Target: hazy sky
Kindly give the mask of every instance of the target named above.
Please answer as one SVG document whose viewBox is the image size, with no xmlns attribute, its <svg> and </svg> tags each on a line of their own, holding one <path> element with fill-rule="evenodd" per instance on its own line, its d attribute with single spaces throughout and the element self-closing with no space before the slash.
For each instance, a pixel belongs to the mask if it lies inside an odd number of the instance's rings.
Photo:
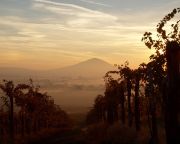
<svg viewBox="0 0 180 144">
<path fill-rule="evenodd" d="M 113 64 L 116 63 L 121 64 L 128 59 L 132 66 L 138 66 L 142 61 L 147 61 L 151 51 L 145 47 L 141 39 L 145 31 L 154 31 L 159 20 L 174 8 L 180 5 L 180 0 L 0 0 L 0 66 L 8 66 L 21 67 L 33 69 L 48 69 L 61 67 L 77 63 L 84 60 L 95 57 L 100 58 Z"/>
</svg>

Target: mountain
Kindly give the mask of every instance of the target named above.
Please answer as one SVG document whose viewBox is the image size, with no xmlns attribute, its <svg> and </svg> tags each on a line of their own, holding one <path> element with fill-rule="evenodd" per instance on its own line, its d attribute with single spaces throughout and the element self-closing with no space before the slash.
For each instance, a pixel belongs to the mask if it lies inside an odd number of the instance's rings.
<svg viewBox="0 0 180 144">
<path fill-rule="evenodd" d="M 94 58 L 92 58 L 74 65 L 62 68 L 49 70 L 43 71 L 38 71 L 27 69 L 22 68 L 4 67 L 0 67 L 0 79 L 13 79 L 11 80 L 17 79 L 15 80 L 22 79 L 27 79 L 32 78 L 39 79 L 56 80 L 64 78 L 62 79 L 99 79 L 103 77 L 107 71 L 112 70 L 115 68 L 110 64 L 100 59 Z"/>
<path fill-rule="evenodd" d="M 103 94 L 104 90 L 104 84 L 103 77 L 107 71 L 112 70 L 114 69 L 113 65 L 110 64 L 100 59 L 94 58 L 79 63 L 74 65 L 62 68 L 44 71 L 38 71 L 20 68 L 6 68 L 4 67 L 0 68 L 0 81 L 3 79 L 12 80 L 19 83 L 27 83 L 29 78 L 32 78 L 36 84 L 40 85 L 42 90 L 45 91 L 54 98 L 56 104 L 58 104 L 66 108 L 67 107 L 87 107 L 92 106 L 93 102 L 95 98 L 98 94 Z"/>
<path fill-rule="evenodd" d="M 75 77 L 88 78 L 92 78 L 103 77 L 107 71 L 114 69 L 112 65 L 100 59 L 94 58 L 79 63 L 74 65 L 63 68 L 47 71 L 43 74 L 45 75 L 53 77 L 58 77 L 56 76 L 63 77 Z"/>
</svg>

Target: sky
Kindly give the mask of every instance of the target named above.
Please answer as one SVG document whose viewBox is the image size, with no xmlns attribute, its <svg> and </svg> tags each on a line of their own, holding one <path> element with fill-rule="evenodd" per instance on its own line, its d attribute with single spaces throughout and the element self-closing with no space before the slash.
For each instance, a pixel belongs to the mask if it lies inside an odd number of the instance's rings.
<svg viewBox="0 0 180 144">
<path fill-rule="evenodd" d="M 141 40 L 142 37 L 145 31 L 155 32 L 157 23 L 168 13 L 178 6 L 180 6 L 180 0 L 0 0 L 0 67 L 18 67 L 41 70 L 58 68 L 70 65 L 92 58 L 100 58 L 112 64 L 123 64 L 127 59 L 132 67 L 136 67 L 143 62 L 148 62 L 150 54 L 154 51 L 148 49 Z"/>
</svg>

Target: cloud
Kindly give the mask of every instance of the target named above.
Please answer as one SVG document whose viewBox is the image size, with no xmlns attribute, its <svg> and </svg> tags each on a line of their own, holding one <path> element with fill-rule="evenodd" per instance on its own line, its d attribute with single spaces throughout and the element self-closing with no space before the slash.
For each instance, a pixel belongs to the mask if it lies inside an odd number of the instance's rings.
<svg viewBox="0 0 180 144">
<path fill-rule="evenodd" d="M 92 33 L 96 35 L 101 35 L 115 37 L 121 38 L 119 37 L 125 37 L 133 33 L 143 33 L 143 28 L 149 27 L 147 26 L 137 26 L 137 23 L 141 23 L 141 19 L 144 19 L 144 15 L 139 17 L 140 21 L 140 22 L 136 21 L 137 17 L 136 13 L 130 14 L 131 13 L 124 14 L 126 13 L 121 13 L 114 15 L 95 10 L 94 10 L 76 5 L 72 4 L 63 3 L 59 3 L 46 0 L 35 0 L 34 8 L 40 9 L 41 10 L 48 11 L 52 13 L 57 14 L 56 22 L 63 24 L 59 28 L 59 30 L 79 32 L 86 33 Z M 147 17 L 153 13 L 151 13 L 146 16 Z M 61 20 L 58 20 L 59 15 Z"/>
<path fill-rule="evenodd" d="M 114 23 L 118 18 L 117 17 L 110 14 L 95 10 L 94 10 L 77 5 L 73 4 L 61 3 L 54 2 L 46 0 L 35 0 L 34 8 L 43 9 L 47 11 L 49 11 L 63 17 L 64 20 L 68 19 L 66 23 L 70 26 L 73 27 L 96 27 L 98 24 L 102 26 L 104 24 L 110 23 Z"/>
<path fill-rule="evenodd" d="M 85 0 L 81 0 L 79 1 L 85 2 L 91 4 L 97 5 L 98 6 L 111 7 L 111 6 L 106 4 L 93 1 Z"/>
<path fill-rule="evenodd" d="M 69 8 L 71 8 L 83 11 L 95 14 L 101 14 L 103 13 L 96 10 L 92 10 L 88 8 L 82 7 L 78 5 L 66 3 L 55 2 L 47 0 L 35 0 L 33 1 L 38 2 L 51 5 L 64 7 Z"/>
<path fill-rule="evenodd" d="M 156 25 L 159 21 L 170 9 L 166 7 L 146 9 L 145 12 L 141 10 L 122 11 L 118 9 L 114 12 L 111 7 L 101 7 L 101 10 L 98 9 L 101 4 L 95 4 L 83 6 L 79 6 L 83 3 L 74 4 L 55 2 L 48 0 L 32 0 L 32 4 L 26 12 L 28 16 L 11 13 L 5 16 L 0 15 L 0 39 L 1 51 L 4 50 L 4 59 L 1 58 L 0 61 L 5 61 L 5 55 L 8 49 L 9 53 L 14 52 L 21 52 L 30 61 L 34 61 L 40 59 L 39 63 L 44 61 L 49 62 L 49 67 L 51 59 L 54 63 L 58 63 L 53 67 L 61 65 L 61 61 L 72 64 L 71 58 L 77 62 L 78 62 L 87 58 L 95 57 L 106 58 L 114 62 L 120 60 L 126 60 L 129 58 L 135 58 L 143 61 L 142 58 L 147 57 L 147 60 L 150 52 L 141 41 L 142 36 L 145 31 L 150 31 L 152 32 L 156 30 Z M 19 56 L 20 60 L 24 61 L 25 58 Z M 38 15 L 38 19 L 33 17 Z M 162 14 L 158 14 L 160 10 Z"/>
</svg>

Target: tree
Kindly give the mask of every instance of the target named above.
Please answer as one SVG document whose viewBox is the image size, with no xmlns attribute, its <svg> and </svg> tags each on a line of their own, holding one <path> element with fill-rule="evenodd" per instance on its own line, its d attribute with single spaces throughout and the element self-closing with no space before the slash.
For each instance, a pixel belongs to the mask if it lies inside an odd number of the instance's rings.
<svg viewBox="0 0 180 144">
<path fill-rule="evenodd" d="M 97 119 L 98 121 L 102 121 L 105 120 L 105 102 L 106 104 L 104 96 L 100 95 L 98 95 L 95 100 L 94 107 L 95 110 L 97 114 Z"/>
<path fill-rule="evenodd" d="M 11 81 L 3 80 L 3 84 L 0 84 L 0 89 L 5 93 L 6 97 L 4 98 L 4 102 L 8 105 L 9 109 L 9 121 L 10 125 L 9 123 L 10 129 L 10 138 L 12 144 L 14 140 L 14 98 L 20 94 L 22 89 L 26 89 L 27 87 L 27 85 L 22 84 L 18 84 L 16 87 L 13 82 L 14 81 Z"/>
<path fill-rule="evenodd" d="M 120 103 L 119 95 L 118 90 L 119 92 L 119 86 L 118 79 L 115 79 L 113 78 L 114 74 L 118 74 L 120 72 L 116 71 L 108 71 L 105 75 L 104 80 L 105 78 L 105 96 L 106 104 L 107 116 L 107 120 L 109 124 L 113 124 L 114 122 L 118 120 L 118 106 Z"/>
<path fill-rule="evenodd" d="M 174 143 L 178 143 L 180 142 L 178 134 L 179 132 L 179 128 L 178 119 L 179 109 L 177 101 L 179 101 L 179 91 L 178 93 L 179 85 L 179 76 L 178 72 L 179 66 L 179 57 L 178 55 L 179 51 L 180 39 L 179 24 L 180 20 L 179 20 L 174 24 L 171 25 L 172 30 L 171 32 L 167 34 L 166 30 L 164 28 L 168 21 L 170 21 L 176 14 L 180 12 L 180 8 L 176 8 L 170 13 L 165 16 L 160 22 L 157 26 L 157 40 L 153 40 L 152 37 L 152 33 L 150 32 L 145 32 L 145 33 L 142 39 L 145 43 L 145 45 L 149 48 L 155 48 L 156 52 L 154 56 L 153 54 L 150 58 L 153 63 L 153 65 L 154 69 L 159 73 L 153 73 L 156 80 L 155 81 L 157 84 L 160 91 L 163 96 L 165 107 L 165 125 L 167 141 L 167 144 Z M 160 75 L 161 73 L 162 71 L 162 75 Z M 168 93 L 167 91 L 168 88 Z"/>
<path fill-rule="evenodd" d="M 180 115 L 180 74 L 180 44 L 179 44 L 175 41 L 171 42 L 170 41 L 167 45 L 167 65 L 168 83 L 168 89 L 167 96 L 165 101 L 166 107 L 165 111 L 166 113 L 165 118 L 166 126 L 167 142 L 168 144 L 173 142 L 175 143 L 179 143 L 180 141 L 180 127 L 179 123 L 178 118 Z"/>
<path fill-rule="evenodd" d="M 119 90 L 118 88 L 119 95 L 118 93 L 119 97 L 121 106 L 121 120 L 124 125 L 126 120 L 125 113 L 125 85 L 124 81 L 121 81 L 119 85 Z"/>
<path fill-rule="evenodd" d="M 140 129 L 140 107 L 139 109 L 140 105 L 139 93 L 140 89 L 140 81 L 142 81 L 144 76 L 145 69 L 145 65 L 143 64 L 141 64 L 138 69 L 133 70 L 133 75 L 135 86 L 135 93 L 134 102 L 134 106 L 135 122 L 136 130 L 139 131 Z"/>
<path fill-rule="evenodd" d="M 123 65 L 119 66 L 118 67 L 120 75 L 120 77 L 123 77 L 125 79 L 126 83 L 127 90 L 128 102 L 128 124 L 131 128 L 133 121 L 133 117 L 131 103 L 131 98 L 132 82 L 132 71 L 128 65 L 130 64 L 127 62 L 126 61 L 124 67 Z"/>
<path fill-rule="evenodd" d="M 153 62 L 149 63 L 148 62 L 146 69 L 146 80 L 145 95 L 148 101 L 148 109 L 147 107 L 148 113 L 148 117 L 149 119 L 149 116 L 152 118 L 147 120 L 149 120 L 149 125 L 151 133 L 151 140 L 153 144 L 157 144 L 158 142 L 158 136 L 157 119 L 157 113 L 156 115 L 157 105 L 158 101 L 157 100 L 158 92 L 156 92 L 157 87 L 155 86 L 157 85 L 155 85 L 153 80 L 155 79 L 153 74 Z"/>
</svg>

